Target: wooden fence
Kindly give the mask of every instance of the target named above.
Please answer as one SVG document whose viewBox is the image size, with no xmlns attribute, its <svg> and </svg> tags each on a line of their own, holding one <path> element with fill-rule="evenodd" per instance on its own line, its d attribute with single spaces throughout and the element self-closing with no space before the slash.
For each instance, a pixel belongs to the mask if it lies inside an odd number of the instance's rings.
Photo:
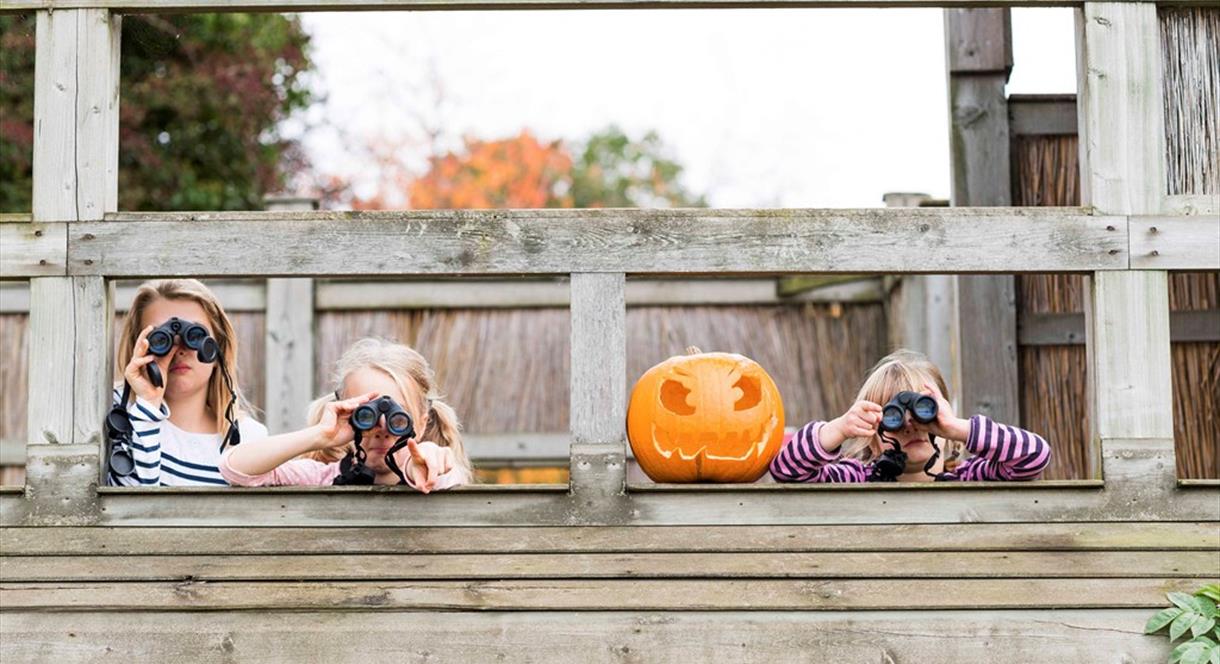
<svg viewBox="0 0 1220 664">
<path fill-rule="evenodd" d="M 905 210 L 630 210 L 337 213 L 116 213 L 118 27 L 122 11 L 542 8 L 637 7 L 619 0 L 385 0 L 352 4 L 329 0 L 4 0 L 3 10 L 39 10 L 33 219 L 0 223 L 0 278 L 31 280 L 28 466 L 24 488 L 0 490 L 0 655 L 23 662 L 118 657 L 143 660 L 326 659 L 532 660 L 657 661 L 821 659 L 827 661 L 1153 661 L 1168 656 L 1167 640 L 1139 633 L 1167 591 L 1188 591 L 1216 577 L 1220 539 L 1220 482 L 1176 477 L 1169 271 L 1220 271 L 1216 191 L 1168 192 L 1160 3 L 1135 1 L 1085 2 L 1079 13 L 1081 207 L 965 207 Z M 289 277 L 570 274 L 570 482 L 554 486 L 471 487 L 428 496 L 382 487 L 160 490 L 99 487 L 115 279 L 177 275 Z M 626 276 L 869 272 L 998 274 L 1072 271 L 1089 276 L 1085 302 L 1091 448 L 1098 472 L 1090 480 L 905 486 L 636 485 L 625 482 Z M 956 203 L 998 185 L 974 180 L 967 167 L 1008 127 L 994 118 L 1004 58 L 979 44 L 1006 44 L 1008 13 L 998 0 L 801 0 L 790 6 L 951 5 L 947 17 Z M 964 399 L 993 407 L 1011 394 L 982 391 L 976 377 L 963 381 Z M 997 278 L 966 285 L 969 302 L 1011 287 Z M 637 6 L 709 7 L 707 0 L 674 0 Z M 241 232 L 223 253 L 194 249 Z M 962 344 L 964 363 L 981 345 Z"/>
</svg>

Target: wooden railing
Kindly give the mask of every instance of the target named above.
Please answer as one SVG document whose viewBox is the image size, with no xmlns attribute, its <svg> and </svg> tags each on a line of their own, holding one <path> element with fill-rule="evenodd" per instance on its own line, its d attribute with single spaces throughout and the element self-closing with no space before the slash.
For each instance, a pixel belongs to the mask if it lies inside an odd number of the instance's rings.
<svg viewBox="0 0 1220 664">
<path fill-rule="evenodd" d="M 25 491 L 0 493 L 1 525 L 345 525 L 786 524 L 1177 520 L 1220 520 L 1215 483 L 1200 489 L 1180 486 L 1174 475 L 1167 270 L 1220 270 L 1216 201 L 1203 197 L 1166 197 L 1156 4 L 1148 2 L 1083 3 L 1081 15 L 1079 122 L 1086 207 L 815 210 L 565 210 L 229 213 L 117 213 L 118 61 L 121 12 L 190 11 L 768 6 L 1008 6 L 1010 2 L 896 0 L 767 2 L 519 2 L 403 2 L 245 1 L 4 0 L 3 11 L 38 10 L 33 220 L 0 222 L 0 279 L 30 279 L 29 459 Z M 1093 420 L 1101 459 L 1099 478 L 1081 482 L 903 487 L 626 486 L 624 460 L 625 280 L 628 275 L 732 275 L 859 272 L 1004 274 L 1035 271 L 1074 272 L 1092 275 L 1087 311 Z M 426 509 L 409 494 L 381 489 L 161 490 L 100 487 L 101 427 L 108 404 L 114 279 L 166 276 L 286 276 L 571 275 L 571 485 L 469 488 L 427 498 Z"/>
</svg>

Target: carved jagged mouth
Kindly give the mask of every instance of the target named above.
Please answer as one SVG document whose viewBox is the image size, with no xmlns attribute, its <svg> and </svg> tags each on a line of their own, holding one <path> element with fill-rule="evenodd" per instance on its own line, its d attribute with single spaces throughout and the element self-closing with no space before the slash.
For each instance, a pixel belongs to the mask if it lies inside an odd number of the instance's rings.
<svg viewBox="0 0 1220 664">
<path fill-rule="evenodd" d="M 688 461 L 701 456 L 706 459 L 720 461 L 746 461 L 750 456 L 761 457 L 778 425 L 778 418 L 773 416 L 764 425 L 718 435 L 713 432 L 705 432 L 699 435 L 681 435 L 675 436 L 658 428 L 656 422 L 652 423 L 652 440 L 655 450 L 666 459 L 671 458 L 676 452 L 680 459 Z M 709 453 L 706 448 L 713 445 L 719 448 L 742 449 L 743 443 L 745 452 L 738 456 Z"/>
</svg>

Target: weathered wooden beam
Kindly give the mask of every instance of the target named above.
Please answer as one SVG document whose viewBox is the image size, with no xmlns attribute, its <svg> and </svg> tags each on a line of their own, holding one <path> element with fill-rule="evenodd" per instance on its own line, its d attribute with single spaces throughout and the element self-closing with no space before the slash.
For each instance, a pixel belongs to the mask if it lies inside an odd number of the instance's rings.
<svg viewBox="0 0 1220 664">
<path fill-rule="evenodd" d="M 126 13 L 262 12 L 429 10 L 581 9 L 654 9 L 765 8 L 851 8 L 950 7 L 998 7 L 1021 6 L 1044 7 L 1080 5 L 1079 0 L 354 0 L 2 0 L 0 12 L 26 12 L 40 9 L 109 8 Z M 1215 0 L 1157 0 L 1159 4 L 1176 5 L 1210 4 Z M 1122 2 L 1136 3 L 1144 0 L 1116 0 Z"/>
<path fill-rule="evenodd" d="M 63 276 L 67 274 L 67 225 L 62 223 L 27 223 L 0 223 L 0 279 L 22 278 L 48 276 Z"/>
<path fill-rule="evenodd" d="M 614 508 L 625 487 L 626 330 L 625 275 L 621 273 L 597 274 L 575 273 L 571 275 L 571 345 L 570 422 L 572 437 L 570 467 L 570 480 L 577 509 L 591 513 Z"/>
<path fill-rule="evenodd" d="M 314 280 L 307 278 L 279 278 L 266 281 L 265 423 L 272 434 L 300 429 L 306 425 L 306 409 L 314 397 Z"/>
<path fill-rule="evenodd" d="M 1102 212 L 1137 216 L 1159 214 L 1165 204 L 1165 146 L 1158 23 L 1155 5 L 1089 1 L 1077 14 L 1078 102 L 1082 201 Z M 1094 439 L 1101 441 L 1106 484 L 1134 482 L 1136 459 L 1158 461 L 1141 480 L 1147 489 L 1137 494 L 1139 502 L 1168 499 L 1176 493 L 1168 290 L 1166 271 L 1095 272 L 1085 293 L 1088 336 L 1088 390 Z M 1176 236 L 1191 232 L 1183 227 L 1164 248 L 1183 246 Z M 1156 259 L 1148 248 L 1141 248 L 1141 260 Z M 1206 246 L 1215 240 L 1195 238 Z M 1125 454 L 1112 452 L 1120 446 Z"/>
<path fill-rule="evenodd" d="M 103 214 L 117 209 L 119 71 L 119 48 L 121 17 L 104 9 L 73 9 L 38 13 L 36 38 L 33 176 L 34 186 L 32 206 L 33 219 L 44 222 L 102 218 Z"/>
<path fill-rule="evenodd" d="M 1005 87 L 1012 65 L 1011 10 L 1005 9 L 946 9 L 944 15 L 951 123 L 952 205 L 957 206 L 1011 206 L 1010 141 L 1008 110 Z M 986 415 L 1000 422 L 1020 423 L 1019 375 L 1016 335 L 1017 322 L 1015 278 L 1010 275 L 966 276 L 956 276 L 955 338 L 957 343 L 956 384 L 959 408 L 963 413 Z"/>
<path fill-rule="evenodd" d="M 31 371 L 28 381 L 28 439 L 26 451 L 26 481 L 30 523 L 88 523 L 95 519 L 98 508 L 96 489 L 101 479 L 100 461 L 105 438 L 102 428 L 110 398 L 112 375 L 109 362 L 111 337 L 110 288 L 101 277 L 46 277 L 31 280 L 32 306 L 29 333 Z"/>
<path fill-rule="evenodd" d="M 1028 314 L 1022 317 L 1019 326 L 1018 343 L 1023 346 L 1071 345 L 1082 345 L 1086 343 L 1087 331 L 1084 313 L 1051 313 L 1047 314 Z M 1172 343 L 1220 342 L 1220 309 L 1175 311 L 1170 312 L 1170 339 Z"/>
<path fill-rule="evenodd" d="M 952 272 L 1081 271 L 1127 268 L 1126 219 L 1061 208 L 933 209 L 836 210 L 597 210 L 413 211 L 382 213 L 127 213 L 108 215 L 106 222 L 71 224 L 69 231 L 70 274 L 134 277 L 157 275 L 206 276 L 554 274 L 577 272 L 624 272 L 634 274 L 726 274 L 878 271 L 920 273 Z M 215 251 L 181 253 L 181 246 L 216 247 Z M 213 244 L 216 237 L 241 238 L 221 248 Z"/>
<path fill-rule="evenodd" d="M 955 566 L 944 565 L 945 553 L 872 551 L 845 556 L 836 552 L 697 552 L 555 553 L 533 554 L 495 553 L 471 554 L 346 554 L 344 566 L 335 566 L 333 554 L 212 555 L 208 556 L 157 555 L 107 556 L 0 556 L 0 583 L 70 583 L 182 581 L 349 581 L 354 568 L 362 581 L 465 579 L 669 579 L 702 578 L 734 579 L 847 578 L 994 579 L 1109 578 L 1126 580 L 1136 578 L 1213 578 L 1218 551 L 1186 551 L 954 552 Z"/>
<path fill-rule="evenodd" d="M 1220 487 L 1176 490 L 1170 474 L 1167 491 L 1163 449 L 1119 440 L 1107 441 L 1112 459 L 1104 489 L 1095 483 L 974 483 L 952 486 L 941 483 L 924 488 L 827 485 L 780 485 L 655 488 L 645 492 L 633 487 L 623 499 L 602 501 L 609 509 L 584 517 L 576 512 L 567 485 L 526 485 L 465 488 L 427 496 L 385 488 L 337 490 L 333 487 L 278 489 L 122 489 L 101 487 L 99 525 L 154 526 L 405 526 L 720 525 L 912 524 L 916 523 L 1122 521 L 1143 520 L 1220 521 Z M 0 526 L 18 526 L 30 521 L 29 506 L 20 498 L 0 493 Z"/>
<path fill-rule="evenodd" d="M 910 611 L 746 611 L 653 613 L 637 611 L 561 612 L 410 612 L 331 607 L 299 612 L 150 612 L 112 613 L 7 611 L 0 627 L 0 651 L 12 662 L 64 662 L 92 656 L 138 661 L 217 663 L 256 660 L 267 663 L 353 660 L 352 642 L 360 643 L 359 656 L 366 660 L 482 662 L 511 661 L 566 664 L 576 659 L 589 664 L 617 664 L 632 660 L 664 662 L 726 661 L 756 664 L 791 661 L 795 653 L 808 653 L 819 662 L 922 662 L 1016 664 L 1035 662 L 1160 662 L 1168 659 L 1169 641 L 1142 634 L 1149 612 L 1146 608 L 1070 610 Z M 817 593 L 822 586 L 809 582 L 806 592 Z M 410 639 L 403 639 L 404 624 L 410 626 Z"/>
<path fill-rule="evenodd" d="M 1131 263 L 1133 269 L 1178 270 L 1220 270 L 1220 216 L 1194 215 L 1179 217 L 1151 216 L 1132 216 L 1129 225 L 1131 249 Z"/>
<path fill-rule="evenodd" d="M 1075 94 L 1057 94 L 1029 95 L 1008 95 L 1009 128 L 1011 136 L 1060 135 L 1076 135 L 1078 122 Z"/>
<path fill-rule="evenodd" d="M 632 610 L 673 611 L 749 610 L 895 610 L 1042 608 L 1158 608 L 1164 605 L 1166 592 L 1193 592 L 1200 580 L 1193 578 L 1111 580 L 1111 579 L 920 579 L 920 593 L 892 592 L 893 579 L 784 580 L 762 579 L 740 580 L 636 580 L 420 581 L 252 582 L 101 582 L 78 586 L 54 583 L 1 583 L 0 598 L 8 612 L 62 610 L 105 611 L 159 610 L 190 611 L 229 610 L 254 611 L 376 608 L 380 610 L 533 610 L 563 611 Z"/>
<path fill-rule="evenodd" d="M 891 551 L 895 552 L 1022 551 L 1220 551 L 1220 530 L 1214 522 L 1051 523 L 977 523 L 889 525 L 773 526 L 565 527 L 501 528 L 463 527 L 457 539 L 452 528 L 265 527 L 254 537 L 242 527 L 153 529 L 138 527 L 5 528 L 0 534 L 0 556 L 49 556 L 212 555 L 329 554 L 427 554 L 747 552 L 759 553 Z"/>
<path fill-rule="evenodd" d="M 1164 125 L 1158 24 L 1155 5 L 1151 3 L 1086 2 L 1082 10 L 1077 12 L 1078 94 L 1079 135 L 1082 201 L 1103 213 L 1138 215 L 1160 215 L 1166 191 Z"/>
</svg>

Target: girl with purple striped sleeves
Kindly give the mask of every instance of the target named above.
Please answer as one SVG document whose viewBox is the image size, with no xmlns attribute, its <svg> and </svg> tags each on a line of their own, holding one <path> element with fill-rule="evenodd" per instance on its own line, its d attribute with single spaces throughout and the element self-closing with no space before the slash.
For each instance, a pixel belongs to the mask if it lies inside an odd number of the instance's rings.
<svg viewBox="0 0 1220 664">
<path fill-rule="evenodd" d="M 1017 427 L 999 424 L 980 414 L 967 419 L 958 418 L 944 395 L 948 391 L 939 369 L 921 354 L 903 349 L 883 358 L 871 371 L 850 410 L 830 422 L 812 421 L 802 427 L 782 448 L 770 465 L 771 474 L 779 482 L 830 482 L 857 483 L 890 479 L 902 482 L 945 480 L 1028 480 L 1037 478 L 1049 463 L 1050 447 L 1042 437 Z M 883 406 L 903 390 L 931 396 L 937 403 L 936 419 L 923 425 L 908 412 L 900 430 L 879 433 Z M 882 472 L 887 461 L 899 463 L 891 473 Z"/>
</svg>

